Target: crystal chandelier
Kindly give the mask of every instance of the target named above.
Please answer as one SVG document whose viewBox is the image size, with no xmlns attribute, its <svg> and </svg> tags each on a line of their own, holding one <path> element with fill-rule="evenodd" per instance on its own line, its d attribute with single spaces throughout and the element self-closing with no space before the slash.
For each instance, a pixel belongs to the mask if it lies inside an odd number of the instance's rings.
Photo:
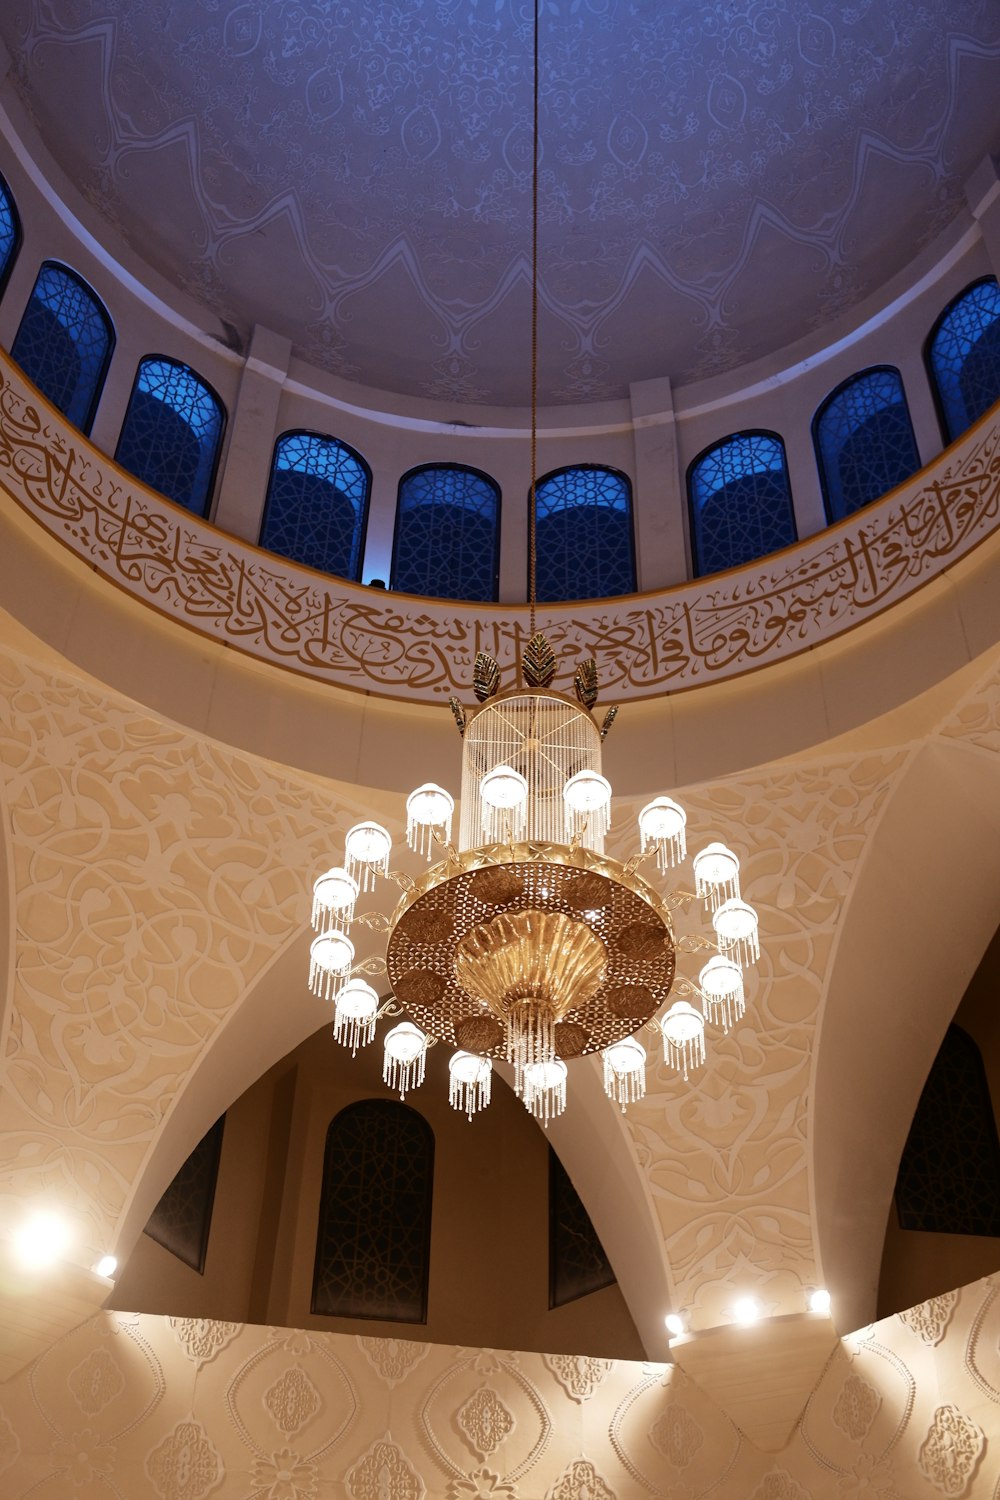
<svg viewBox="0 0 1000 1500">
<path fill-rule="evenodd" d="M 661 892 L 641 870 L 652 861 L 661 880 L 686 861 L 686 814 L 671 797 L 658 796 L 638 814 L 638 850 L 624 863 L 605 854 L 613 791 L 601 771 L 602 744 L 619 710 L 612 706 L 599 727 L 592 712 L 598 696 L 597 662 L 590 658 L 576 666 L 573 698 L 552 689 L 557 659 L 536 625 L 536 520 L 538 257 L 538 0 L 534 12 L 529 580 L 530 632 L 516 686 L 501 692 L 499 665 L 482 652 L 474 664 L 474 709 L 450 702 L 463 742 L 458 844 L 452 842 L 453 796 L 435 783 L 418 787 L 406 800 L 406 844 L 430 866 L 418 879 L 390 867 L 391 835 L 377 822 L 360 822 L 347 834 L 344 863 L 322 874 L 314 886 L 310 988 L 335 1006 L 334 1037 L 354 1052 L 373 1041 L 379 1019 L 404 1017 L 385 1034 L 383 1079 L 401 1095 L 423 1082 L 427 1047 L 441 1041 L 455 1049 L 449 1064 L 449 1103 L 470 1118 L 489 1104 L 493 1061 L 504 1058 L 512 1067 L 515 1090 L 533 1116 L 545 1124 L 566 1108 L 567 1060 L 601 1052 L 606 1093 L 622 1110 L 644 1096 L 646 1051 L 637 1033 L 659 1033 L 666 1064 L 687 1076 L 704 1061 L 706 1023 L 727 1032 L 745 1013 L 743 969 L 758 958 L 757 916 L 740 896 L 738 856 L 719 842 L 709 843 L 693 860 L 693 888 Z M 349 933 L 352 920 L 387 934 L 385 957 L 356 961 Z M 354 915 L 357 899 L 387 879 L 401 891 L 394 913 Z M 713 933 L 675 936 L 673 915 L 701 904 Z M 696 981 L 675 975 L 677 952 L 711 952 Z M 383 1001 L 363 976 L 386 976 L 392 995 Z"/>
</svg>

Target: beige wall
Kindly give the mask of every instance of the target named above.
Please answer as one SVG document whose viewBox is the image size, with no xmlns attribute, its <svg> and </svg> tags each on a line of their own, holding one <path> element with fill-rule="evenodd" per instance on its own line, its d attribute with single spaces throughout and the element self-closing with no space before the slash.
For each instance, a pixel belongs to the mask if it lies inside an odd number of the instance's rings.
<svg viewBox="0 0 1000 1500">
<path fill-rule="evenodd" d="M 428 1319 L 425 1325 L 321 1317 L 309 1312 L 326 1130 L 336 1112 L 357 1099 L 393 1097 L 381 1081 L 381 1047 L 377 1041 L 353 1061 L 324 1028 L 275 1066 L 228 1110 L 204 1276 L 198 1274 L 145 1235 L 139 1239 L 108 1303 L 117 1309 L 292 1326 L 366 1335 L 598 1355 L 642 1359 L 643 1348 L 617 1284 L 550 1311 L 548 1304 L 548 1161 L 545 1136 L 498 1076 L 490 1109 L 470 1122 L 447 1105 L 446 1048 L 430 1049 L 426 1082 L 405 1101 L 424 1115 L 435 1135 L 435 1158 Z"/>
</svg>

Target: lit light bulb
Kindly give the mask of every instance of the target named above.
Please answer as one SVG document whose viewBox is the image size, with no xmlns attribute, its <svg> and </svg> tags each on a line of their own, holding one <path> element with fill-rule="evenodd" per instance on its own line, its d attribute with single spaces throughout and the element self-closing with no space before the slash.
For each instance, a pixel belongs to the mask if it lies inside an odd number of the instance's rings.
<svg viewBox="0 0 1000 1500">
<path fill-rule="evenodd" d="M 418 1087 L 424 1082 L 427 1044 L 427 1037 L 414 1023 L 403 1021 L 386 1033 L 384 1040 L 383 1080 L 389 1088 L 399 1089 L 401 1101 L 409 1089 Z"/>
<path fill-rule="evenodd" d="M 602 1052 L 604 1067 L 604 1085 L 607 1096 L 619 1105 L 624 1114 L 627 1105 L 643 1098 L 645 1094 L 645 1074 L 646 1050 L 633 1036 L 611 1045 Z"/>
<path fill-rule="evenodd" d="M 758 917 L 754 909 L 745 902 L 737 898 L 732 898 L 720 905 L 713 915 L 712 922 L 724 956 L 732 959 L 741 966 L 755 963 L 759 957 Z"/>
<path fill-rule="evenodd" d="M 335 998 L 339 992 L 354 960 L 354 945 L 344 933 L 334 929 L 313 938 L 310 948 L 310 964 L 309 985 L 312 992 L 320 998 L 327 999 Z"/>
<path fill-rule="evenodd" d="M 761 1313 L 760 1303 L 753 1296 L 743 1296 L 738 1299 L 733 1307 L 733 1315 L 736 1322 L 742 1326 L 751 1326 L 759 1320 Z"/>
<path fill-rule="evenodd" d="M 686 814 L 681 806 L 668 797 L 658 797 L 644 807 L 637 817 L 643 853 L 651 846 L 655 846 L 659 870 L 665 874 L 667 869 L 683 861 L 686 856 Z"/>
<path fill-rule="evenodd" d="M 551 1061 L 532 1062 L 525 1065 L 522 1074 L 522 1099 L 529 1112 L 547 1128 L 549 1120 L 562 1114 L 566 1107 L 566 1090 L 567 1068 L 561 1059 L 557 1058 Z"/>
<path fill-rule="evenodd" d="M 342 867 L 333 867 L 314 881 L 313 892 L 312 925 L 318 931 L 326 931 L 333 925 L 347 931 L 353 918 L 354 908 L 359 889 L 357 881 Z"/>
<path fill-rule="evenodd" d="M 97 1262 L 93 1268 L 95 1273 L 105 1279 L 110 1279 L 114 1274 L 118 1266 L 118 1259 L 113 1255 L 105 1255 Z"/>
<path fill-rule="evenodd" d="M 348 981 L 337 997 L 333 1032 L 335 1039 L 351 1049 L 353 1057 L 359 1048 L 368 1044 L 374 1039 L 379 1001 L 378 993 L 362 979 L 355 977 Z"/>
<path fill-rule="evenodd" d="M 704 1042 L 705 1018 L 686 1001 L 679 1000 L 672 1005 L 661 1020 L 660 1027 L 664 1040 L 664 1057 L 667 1064 L 683 1074 L 684 1079 L 688 1080 L 689 1070 L 705 1062 L 705 1046 Z"/>
<path fill-rule="evenodd" d="M 715 953 L 701 969 L 698 984 L 703 996 L 706 1019 L 727 1032 L 745 1014 L 745 996 L 742 970 L 731 958 Z"/>
<path fill-rule="evenodd" d="M 695 887 L 697 895 L 705 900 L 713 911 L 727 899 L 739 896 L 739 858 L 721 842 L 712 842 L 695 855 L 692 863 L 695 876 Z"/>
<path fill-rule="evenodd" d="M 434 839 L 434 830 L 441 830 L 445 842 L 451 839 L 452 817 L 454 810 L 454 798 L 444 789 L 432 782 L 419 787 L 410 794 L 406 801 L 407 823 L 407 844 L 413 850 L 430 860 Z"/>
<path fill-rule="evenodd" d="M 370 820 L 353 826 L 348 832 L 345 842 L 346 861 L 348 873 L 353 877 L 361 876 L 361 888 L 366 892 L 374 890 L 377 874 L 388 874 L 388 863 L 392 845 L 389 833 L 382 825 Z"/>
<path fill-rule="evenodd" d="M 449 1062 L 449 1102 L 452 1107 L 465 1113 L 470 1122 L 473 1114 L 483 1109 L 490 1103 L 492 1072 L 492 1064 L 489 1058 L 470 1052 L 461 1050 L 454 1053 Z"/>
<path fill-rule="evenodd" d="M 53 1265 L 64 1256 L 72 1241 L 72 1235 L 67 1221 L 57 1213 L 46 1209 L 34 1213 L 17 1229 L 12 1238 L 13 1249 L 17 1259 L 24 1267 L 32 1269 L 44 1269 Z"/>
<path fill-rule="evenodd" d="M 665 1321 L 665 1325 L 669 1334 L 674 1338 L 682 1336 L 685 1331 L 685 1326 L 684 1319 L 678 1314 L 674 1313 L 666 1314 Z"/>
<path fill-rule="evenodd" d="M 811 1291 L 809 1299 L 809 1307 L 811 1312 L 823 1315 L 829 1314 L 831 1307 L 831 1297 L 828 1290 L 821 1288 L 816 1288 Z"/>
<path fill-rule="evenodd" d="M 502 764 L 487 772 L 480 784 L 484 837 L 491 842 L 504 838 L 520 839 L 526 827 L 528 784 L 526 778 L 512 767 Z"/>
<path fill-rule="evenodd" d="M 610 825 L 611 786 L 607 779 L 595 771 L 584 770 L 577 773 L 566 781 L 563 791 L 566 833 L 569 839 L 584 830 L 594 839 L 601 838 L 606 834 Z"/>
</svg>

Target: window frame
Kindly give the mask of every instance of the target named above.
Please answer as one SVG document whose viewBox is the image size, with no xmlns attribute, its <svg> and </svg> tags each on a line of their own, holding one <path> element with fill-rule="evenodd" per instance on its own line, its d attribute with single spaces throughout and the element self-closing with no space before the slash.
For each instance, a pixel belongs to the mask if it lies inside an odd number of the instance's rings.
<svg viewBox="0 0 1000 1500">
<path fill-rule="evenodd" d="M 0 268 L 0 297 L 2 297 L 7 285 L 23 244 L 23 227 L 16 200 L 5 175 L 0 171 L 0 191 L 8 203 L 12 216 L 14 236 L 6 261 Z"/>
<path fill-rule="evenodd" d="M 787 447 L 781 434 L 771 429 L 755 428 L 741 428 L 705 446 L 688 464 L 685 475 L 687 510 L 692 567 L 692 577 L 696 579 L 717 577 L 774 556 L 799 542 L 798 527 L 787 454 Z M 752 559 L 711 572 L 702 572 L 698 541 L 699 534 L 692 483 L 692 479 L 698 466 L 712 453 L 738 439 L 764 437 L 779 443 L 783 459 L 789 513 L 792 522 L 793 538 L 781 547 Z"/>
<path fill-rule="evenodd" d="M 933 362 L 933 345 L 947 318 L 956 307 L 979 286 L 990 283 L 1000 287 L 1000 277 L 987 272 L 970 282 L 947 302 L 934 321 L 923 343 L 922 353 L 924 366 L 930 387 L 944 447 L 948 447 L 962 437 L 974 423 L 969 424 L 955 436 L 950 435 L 948 419 Z"/>
<path fill-rule="evenodd" d="M 903 406 L 917 459 L 917 468 L 911 472 L 916 473 L 921 466 L 920 453 L 902 373 L 897 367 L 886 363 L 867 366 L 844 379 L 826 395 L 814 413 L 810 426 L 814 457 L 828 526 L 835 525 L 873 504 L 891 491 L 887 490 L 869 500 L 844 516 L 834 516 L 831 504 L 827 477 L 820 444 L 820 429 L 823 418 L 836 399 L 849 388 L 869 376 L 881 373 L 891 374 L 897 378 L 903 398 Z"/>
<path fill-rule="evenodd" d="M 401 517 L 403 513 L 401 503 L 405 483 L 415 475 L 430 471 L 457 471 L 472 475 L 482 480 L 496 493 L 496 518 L 494 532 L 494 557 L 492 573 L 492 591 L 490 599 L 469 600 L 463 595 L 452 597 L 439 595 L 417 594 L 410 597 L 442 599 L 450 603 L 482 604 L 498 602 L 501 552 L 501 535 L 503 504 L 501 486 L 493 476 L 473 465 L 453 461 L 435 462 L 431 461 L 412 466 L 401 475 L 397 485 L 397 495 L 389 576 L 389 591 L 410 593 L 398 588 L 395 581 Z"/>
<path fill-rule="evenodd" d="M 622 594 L 579 595 L 572 600 L 540 601 L 547 603 L 570 602 L 581 602 L 629 597 L 638 590 L 638 578 L 635 530 L 635 511 L 633 486 L 630 476 L 623 470 L 611 465 L 594 462 L 585 462 L 559 466 L 536 478 L 534 488 L 536 538 L 538 527 L 537 500 L 539 490 L 543 484 L 564 474 L 585 471 L 611 475 L 624 483 L 627 496 L 627 508 L 629 539 L 629 557 L 633 587 Z M 526 500 L 526 518 L 530 532 L 532 501 L 532 491 L 529 485 Z M 526 585 L 526 598 L 530 598 L 531 569 L 529 556 L 527 562 Z"/>
<path fill-rule="evenodd" d="M 190 515 L 209 521 L 214 506 L 215 492 L 225 439 L 229 424 L 229 413 L 217 391 L 194 367 L 172 356 L 159 353 L 149 353 L 139 357 L 115 448 L 114 461 L 136 482 L 144 485 L 165 501 Z M 144 365 L 152 362 L 165 363 L 194 377 L 200 386 L 209 394 L 221 416 L 219 435 L 207 485 L 205 505 L 201 511 L 194 510 L 164 494 L 139 476 L 133 474 L 119 459 L 119 451 L 140 376 Z M 175 416 L 180 416 L 175 407 L 170 407 Z"/>
<path fill-rule="evenodd" d="M 271 494 L 280 445 L 287 439 L 303 437 L 316 439 L 325 444 L 333 444 L 345 452 L 358 465 L 365 477 L 365 492 L 358 530 L 357 543 L 358 562 L 356 576 L 352 577 L 319 569 L 295 559 L 296 565 L 306 567 L 324 577 L 347 577 L 347 581 L 361 583 L 363 574 L 373 482 L 373 472 L 367 460 L 351 445 L 333 435 L 308 428 L 297 427 L 282 432 L 275 438 L 258 535 L 258 546 L 276 556 L 285 556 L 280 553 L 272 552 L 263 539 L 271 503 Z"/>
<path fill-rule="evenodd" d="M 117 341 L 117 332 L 109 310 L 103 300 L 87 280 L 71 266 L 56 258 L 45 258 L 40 264 L 11 343 L 11 357 L 44 400 L 59 411 L 15 358 L 13 351 L 42 273 L 48 268 L 56 269 L 83 290 L 97 312 L 107 334 L 107 345 L 95 379 L 84 421 L 76 425 L 66 413 L 60 413 L 66 421 L 85 436 L 89 437 L 103 393 Z"/>
</svg>

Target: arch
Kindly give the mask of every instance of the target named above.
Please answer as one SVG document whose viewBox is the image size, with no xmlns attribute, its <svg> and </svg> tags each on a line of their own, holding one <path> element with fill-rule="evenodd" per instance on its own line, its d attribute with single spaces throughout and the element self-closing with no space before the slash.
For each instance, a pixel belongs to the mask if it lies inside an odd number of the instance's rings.
<svg viewBox="0 0 1000 1500">
<path fill-rule="evenodd" d="M 695 576 L 702 576 L 739 566 L 792 544 L 797 538 L 784 444 L 778 433 L 754 430 L 731 435 L 704 450 L 689 466 L 687 479 Z"/>
<path fill-rule="evenodd" d="M 116 461 L 140 481 L 196 515 L 205 516 L 211 498 L 226 418 L 223 402 L 209 384 L 190 367 L 163 355 L 151 355 L 140 360 L 115 454 Z"/>
<path fill-rule="evenodd" d="M 113 322 L 99 297 L 75 271 L 57 261 L 42 263 L 11 348 L 12 357 L 47 400 L 83 433 L 89 433 L 104 384 L 115 341 Z"/>
<path fill-rule="evenodd" d="M 4 290 L 22 241 L 22 227 L 14 198 L 5 178 L 0 173 L 0 296 Z"/>
<path fill-rule="evenodd" d="M 391 589 L 441 598 L 483 602 L 497 600 L 499 565 L 500 488 L 490 476 L 472 467 L 449 464 L 425 464 L 410 470 L 400 479 L 390 580 Z"/>
<path fill-rule="evenodd" d="M 369 1099 L 349 1104 L 335 1116 L 327 1131 L 310 1311 L 322 1315 L 421 1323 L 426 1322 L 434 1156 L 434 1138 L 430 1126 L 416 1110 L 395 1100 Z"/>
<path fill-rule="evenodd" d="M 987 1076 L 978 1044 L 964 1029 L 953 1022 L 948 1028 L 921 1093 L 901 1159 L 896 1184 L 896 1207 L 900 1228 L 929 1232 L 1000 1237 L 1000 1142 Z"/>
<path fill-rule="evenodd" d="M 840 521 L 904 481 L 920 467 L 920 459 L 900 372 L 892 366 L 874 366 L 853 375 L 828 394 L 813 417 L 812 435 L 828 522 Z"/>
<path fill-rule="evenodd" d="M 333 437 L 297 429 L 280 435 L 275 444 L 259 541 L 262 547 L 322 572 L 358 581 L 360 577 L 371 485 L 371 469 L 354 449 Z"/>
<path fill-rule="evenodd" d="M 542 603 L 618 596 L 636 591 L 631 484 L 626 475 L 609 467 L 587 464 L 556 469 L 535 482 L 537 562 L 536 569 L 537 598 Z"/>
<path fill-rule="evenodd" d="M 1000 397 L 1000 286 L 994 276 L 988 276 L 971 283 L 948 304 L 936 320 L 926 341 L 924 355 L 946 444 L 954 441 Z"/>
</svg>

